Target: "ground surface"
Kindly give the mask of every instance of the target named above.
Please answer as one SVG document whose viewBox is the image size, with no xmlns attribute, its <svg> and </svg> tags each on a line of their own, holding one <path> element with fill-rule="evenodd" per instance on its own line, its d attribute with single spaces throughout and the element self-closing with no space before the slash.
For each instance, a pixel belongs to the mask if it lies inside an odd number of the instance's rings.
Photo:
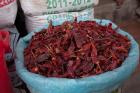
<svg viewBox="0 0 140 93">
<path fill-rule="evenodd" d="M 122 93 L 140 93 L 140 65 L 139 65 L 136 70 L 134 74 L 132 76 L 124 85 L 122 89 Z M 123 22 L 120 24 L 120 27 L 131 34 L 132 35 L 133 35 L 135 39 L 136 39 L 140 46 L 140 21 L 137 20 L 139 19 L 136 20 L 131 20 Z"/>
</svg>

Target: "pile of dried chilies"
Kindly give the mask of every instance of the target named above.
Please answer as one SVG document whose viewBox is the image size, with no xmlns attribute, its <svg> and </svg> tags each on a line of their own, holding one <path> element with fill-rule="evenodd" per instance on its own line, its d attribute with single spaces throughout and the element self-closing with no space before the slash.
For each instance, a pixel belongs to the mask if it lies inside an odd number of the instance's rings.
<svg viewBox="0 0 140 93">
<path fill-rule="evenodd" d="M 131 44 L 130 40 L 125 36 L 123 36 L 119 34 L 113 29 L 112 28 L 112 24 L 110 23 L 109 25 L 105 26 L 100 25 L 94 21 L 83 21 L 77 22 L 76 20 L 73 22 L 65 22 L 61 25 L 57 26 L 53 26 L 50 22 L 48 29 L 45 29 L 40 32 L 36 33 L 32 38 L 29 44 L 25 50 L 24 53 L 25 61 L 25 65 L 29 71 L 46 76 L 47 77 L 69 78 L 80 78 L 89 76 L 93 75 L 97 75 L 107 71 L 110 71 L 120 66 L 128 55 L 130 50 Z"/>
</svg>

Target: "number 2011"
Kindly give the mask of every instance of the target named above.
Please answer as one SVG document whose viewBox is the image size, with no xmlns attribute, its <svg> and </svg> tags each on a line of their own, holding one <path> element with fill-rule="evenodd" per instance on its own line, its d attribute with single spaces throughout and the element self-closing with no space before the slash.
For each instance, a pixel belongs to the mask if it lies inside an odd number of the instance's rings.
<svg viewBox="0 0 140 93">
<path fill-rule="evenodd" d="M 60 7 L 62 8 L 63 6 L 66 7 L 67 7 L 67 0 L 47 0 L 47 2 L 46 2 L 48 6 L 46 7 L 49 9 Z"/>
</svg>

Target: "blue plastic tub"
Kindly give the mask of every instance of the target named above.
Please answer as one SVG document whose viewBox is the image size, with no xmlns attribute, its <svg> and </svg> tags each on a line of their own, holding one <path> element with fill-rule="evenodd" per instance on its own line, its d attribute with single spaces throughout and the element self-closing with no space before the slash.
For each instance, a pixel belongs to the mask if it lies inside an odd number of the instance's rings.
<svg viewBox="0 0 140 93">
<path fill-rule="evenodd" d="M 16 52 L 17 56 L 16 63 L 16 67 L 18 74 L 21 78 L 27 85 L 31 92 L 32 93 L 110 93 L 124 83 L 124 81 L 128 79 L 137 67 L 139 60 L 139 48 L 138 44 L 131 35 L 127 33 L 120 29 L 119 28 L 117 32 L 123 35 L 127 35 L 129 39 L 130 39 L 132 44 L 131 49 L 129 55 L 126 59 L 122 66 L 112 71 L 107 72 L 99 75 L 87 77 L 86 78 L 76 79 L 57 78 L 49 78 L 36 74 L 29 72 L 24 66 L 24 59 L 23 52 L 27 45 L 30 40 L 35 33 L 33 32 L 23 38 L 20 39 L 18 43 Z M 106 25 L 110 23 L 112 21 L 106 20 L 102 20 L 96 19 L 95 21 L 102 24 L 102 25 Z M 54 20 L 53 24 L 55 25 L 59 25 L 59 22 L 55 22 Z M 115 28 L 117 27 L 113 22 L 113 28 Z"/>
</svg>

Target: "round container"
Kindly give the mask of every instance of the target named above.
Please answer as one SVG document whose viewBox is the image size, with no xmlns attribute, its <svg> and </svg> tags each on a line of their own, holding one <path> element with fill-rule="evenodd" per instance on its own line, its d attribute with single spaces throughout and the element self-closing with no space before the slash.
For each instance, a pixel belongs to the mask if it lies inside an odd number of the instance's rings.
<svg viewBox="0 0 140 93">
<path fill-rule="evenodd" d="M 137 43 L 131 35 L 125 32 L 120 29 L 119 28 L 117 32 L 123 35 L 127 35 L 130 40 L 132 45 L 130 50 L 129 55 L 120 67 L 112 71 L 106 72 L 102 74 L 94 76 L 92 76 L 84 78 L 76 79 L 58 78 L 49 78 L 36 74 L 29 72 L 24 66 L 24 57 L 23 52 L 26 47 L 34 34 L 36 33 L 32 32 L 28 35 L 25 37 L 20 39 L 18 43 L 16 53 L 17 53 L 16 66 L 16 67 L 18 74 L 27 85 L 31 93 L 110 93 L 114 90 L 118 89 L 131 75 L 134 71 L 138 64 L 139 56 L 139 47 Z M 108 20 L 102 20 L 96 19 L 95 21 L 99 23 L 101 23 L 101 25 L 106 25 L 110 23 L 112 23 L 114 28 L 118 27 L 110 21 Z M 56 23 L 54 20 L 53 24 L 55 25 L 59 25 L 57 21 Z"/>
</svg>

